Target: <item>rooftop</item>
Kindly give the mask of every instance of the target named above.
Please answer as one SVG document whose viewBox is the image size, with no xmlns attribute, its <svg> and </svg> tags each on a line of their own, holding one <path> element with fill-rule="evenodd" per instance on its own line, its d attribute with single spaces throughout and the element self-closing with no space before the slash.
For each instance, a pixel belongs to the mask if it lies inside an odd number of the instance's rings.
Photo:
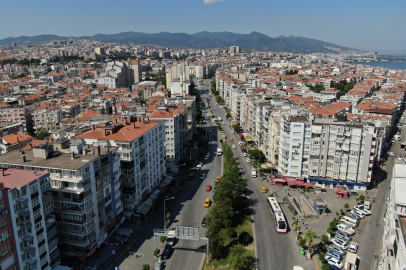
<svg viewBox="0 0 406 270">
<path fill-rule="evenodd" d="M 3 170 L 0 174 L 0 182 L 4 183 L 4 188 L 11 189 L 24 186 L 37 179 L 50 173 L 43 171 L 31 171 L 27 170 L 11 169 L 3 169 Z"/>
</svg>

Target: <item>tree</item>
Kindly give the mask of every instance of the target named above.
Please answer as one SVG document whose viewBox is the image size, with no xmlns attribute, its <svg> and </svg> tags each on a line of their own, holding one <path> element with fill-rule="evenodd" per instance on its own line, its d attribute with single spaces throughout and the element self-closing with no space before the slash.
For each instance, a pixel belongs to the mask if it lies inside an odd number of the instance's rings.
<svg viewBox="0 0 406 270">
<path fill-rule="evenodd" d="M 253 240 L 253 238 L 248 232 L 244 231 L 240 233 L 239 240 L 242 244 L 246 245 L 250 244 Z"/>
<path fill-rule="evenodd" d="M 165 242 L 167 238 L 166 236 L 161 236 L 160 238 L 160 242 L 162 243 L 166 243 Z"/>
<path fill-rule="evenodd" d="M 210 253 L 212 257 L 217 259 L 220 258 L 221 258 L 222 254 L 223 247 L 224 245 L 224 241 L 220 234 L 217 234 L 210 237 L 208 237 L 210 242 Z"/>
<path fill-rule="evenodd" d="M 35 138 L 38 140 L 43 140 L 51 135 L 49 133 L 47 130 L 42 130 L 36 134 Z"/>
<path fill-rule="evenodd" d="M 228 229 L 227 227 L 227 234 L 230 238 L 234 238 L 236 233 L 235 234 L 235 229 L 233 227 L 229 227 Z"/>
<path fill-rule="evenodd" d="M 325 253 L 320 253 L 319 256 L 319 260 L 322 262 L 326 261 L 325 260 Z"/>
<path fill-rule="evenodd" d="M 155 251 L 154 249 L 154 255 L 156 258 L 159 254 L 160 252 L 160 249 L 156 249 Z"/>
<path fill-rule="evenodd" d="M 298 242 L 299 240 L 298 244 L 302 249 L 304 247 L 306 243 L 304 239 L 299 239 Z"/>
<path fill-rule="evenodd" d="M 246 249 L 240 244 L 236 244 L 238 245 L 233 246 L 230 248 L 229 259 L 230 264 L 232 268 L 232 269 L 239 270 L 246 270 L 255 269 L 255 262 L 254 257 L 250 255 Z"/>
<path fill-rule="evenodd" d="M 330 270 L 330 267 L 326 264 L 323 263 L 322 266 L 322 270 Z"/>
<path fill-rule="evenodd" d="M 367 198 L 363 195 L 362 195 L 359 197 L 360 201 L 363 201 Z"/>
<path fill-rule="evenodd" d="M 318 239 L 317 233 L 315 231 L 311 230 L 310 230 L 305 233 L 304 237 L 306 240 L 309 246 L 309 249 L 312 255 L 313 247 L 313 242 Z"/>
<path fill-rule="evenodd" d="M 350 207 L 348 203 L 347 202 L 344 206 L 344 207 L 346 210 L 347 211 L 348 211 Z"/>
<path fill-rule="evenodd" d="M 323 243 L 327 243 L 329 241 L 329 237 L 327 235 L 323 234 L 321 237 L 321 240 Z"/>
<path fill-rule="evenodd" d="M 238 132 L 240 127 L 241 126 L 237 123 L 235 124 L 233 124 L 232 127 L 234 130 Z"/>
<path fill-rule="evenodd" d="M 150 270 L 150 265 L 148 264 L 144 264 L 142 268 L 142 270 Z"/>
</svg>

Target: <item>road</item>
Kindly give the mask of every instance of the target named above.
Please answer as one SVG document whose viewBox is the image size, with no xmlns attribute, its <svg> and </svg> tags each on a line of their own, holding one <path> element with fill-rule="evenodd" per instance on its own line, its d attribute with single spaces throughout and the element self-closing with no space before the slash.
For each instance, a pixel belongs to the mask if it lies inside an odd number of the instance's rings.
<svg viewBox="0 0 406 270">
<path fill-rule="evenodd" d="M 208 160 L 204 162 L 202 169 L 196 172 L 195 178 L 190 181 L 186 180 L 186 185 L 180 195 L 176 200 L 172 207 L 172 212 L 179 213 L 175 218 L 172 226 L 180 226 L 201 227 L 200 237 L 205 237 L 205 228 L 201 226 L 202 219 L 206 215 L 207 210 L 203 205 L 205 199 L 208 198 L 212 199 L 213 191 L 207 192 L 204 187 L 209 184 L 214 187 L 216 177 L 222 175 L 222 156 L 216 156 L 216 150 L 219 144 L 214 138 L 215 131 L 208 132 L 209 138 L 209 149 L 211 154 Z M 205 251 L 206 241 L 202 240 L 197 241 L 187 240 L 179 240 L 174 247 L 174 251 L 170 259 L 167 260 L 165 269 L 175 270 L 183 269 L 187 270 L 200 269 L 205 259 Z M 202 173 L 208 174 L 202 182 L 199 178 Z M 203 115 L 207 115 L 205 110 Z M 182 202 L 179 205 L 178 201 Z"/>
<path fill-rule="evenodd" d="M 294 241 L 294 236 L 292 232 L 285 234 L 277 234 L 274 222 L 266 201 L 268 195 L 260 192 L 260 186 L 263 185 L 259 178 L 251 178 L 250 174 L 252 165 L 246 162 L 246 158 L 242 154 L 238 146 L 236 149 L 232 149 L 242 172 L 243 177 L 247 180 L 251 209 L 253 210 L 254 228 L 255 247 L 257 262 L 257 269 L 261 270 L 284 269 L 293 269 L 293 266 L 301 264 L 297 246 Z M 237 134 L 231 134 L 231 123 L 225 120 L 225 125 L 222 125 L 224 131 L 227 138 L 233 137 L 235 145 L 238 145 L 239 138 Z M 225 119 L 225 111 L 216 106 L 212 97 L 211 109 L 216 116 Z"/>
<path fill-rule="evenodd" d="M 391 150 L 389 150 L 394 152 L 394 156 L 388 156 L 387 164 L 384 167 L 382 182 L 379 185 L 379 190 L 375 202 L 372 206 L 372 215 L 369 217 L 361 221 L 361 226 L 360 234 L 362 234 L 362 240 L 358 243 L 360 247 L 357 255 L 360 257 L 360 263 L 359 268 L 360 270 L 377 269 L 378 260 L 374 258 L 374 254 L 380 254 L 381 241 L 383 233 L 384 227 L 383 219 L 388 206 L 387 204 L 389 189 L 392 177 L 392 170 L 395 162 L 395 158 L 399 157 L 401 152 L 403 157 L 405 157 L 405 151 L 400 149 L 400 141 L 396 141 Z"/>
</svg>

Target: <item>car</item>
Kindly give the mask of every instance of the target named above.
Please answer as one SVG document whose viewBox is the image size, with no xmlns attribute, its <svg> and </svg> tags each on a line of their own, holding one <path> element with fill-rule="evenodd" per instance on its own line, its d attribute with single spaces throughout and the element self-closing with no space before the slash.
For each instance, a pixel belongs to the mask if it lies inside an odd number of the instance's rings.
<svg viewBox="0 0 406 270">
<path fill-rule="evenodd" d="M 358 245 L 356 242 L 351 242 L 349 247 L 348 251 L 352 253 L 356 253 L 359 246 Z"/>
<path fill-rule="evenodd" d="M 206 187 L 206 191 L 211 191 L 212 187 L 209 183 Z"/>
<path fill-rule="evenodd" d="M 207 155 L 204 157 L 204 160 L 209 160 L 207 159 L 211 156 Z"/>
<path fill-rule="evenodd" d="M 175 244 L 176 238 L 174 237 L 168 237 L 166 241 L 166 244 L 172 246 Z"/>
<path fill-rule="evenodd" d="M 325 259 L 327 260 L 331 258 L 335 258 L 339 260 L 342 260 L 342 254 L 339 253 L 335 251 L 327 251 L 325 255 Z"/>
<path fill-rule="evenodd" d="M 387 153 L 391 156 L 393 156 L 395 154 L 392 152 Z"/>
<path fill-rule="evenodd" d="M 343 231 L 338 230 L 337 232 L 336 230 L 336 235 L 340 235 L 347 238 L 351 241 L 352 240 L 352 236 L 349 234 Z"/>
<path fill-rule="evenodd" d="M 206 227 L 206 216 L 204 216 L 201 223 L 202 227 Z"/>
<path fill-rule="evenodd" d="M 340 253 L 341 255 L 345 255 L 346 251 L 340 247 L 333 244 L 332 244 L 328 246 L 327 249 L 333 251 Z"/>
<path fill-rule="evenodd" d="M 335 237 L 335 239 L 339 240 L 345 243 L 346 246 L 350 241 L 350 239 L 345 236 L 340 234 L 336 234 Z"/>
<path fill-rule="evenodd" d="M 234 145 L 233 143 L 232 148 L 235 149 L 236 147 L 235 143 Z"/>
<path fill-rule="evenodd" d="M 216 182 L 220 181 L 221 177 L 219 176 L 217 176 L 215 182 Z"/>
<path fill-rule="evenodd" d="M 164 259 L 169 259 L 170 256 L 172 251 L 172 246 L 168 245 L 166 245 L 164 250 L 161 256 L 163 260 Z"/>
<path fill-rule="evenodd" d="M 339 260 L 335 258 L 330 258 L 327 262 L 327 264 L 331 265 L 340 269 L 344 268 L 343 267 L 343 263 Z"/>
<path fill-rule="evenodd" d="M 229 141 L 232 142 L 233 140 L 233 138 L 229 138 Z"/>
<path fill-rule="evenodd" d="M 230 132 L 233 134 L 235 134 L 235 131 L 233 130 Z"/>
<path fill-rule="evenodd" d="M 256 171 L 256 168 L 254 167 L 251 168 L 252 171 Z"/>
<path fill-rule="evenodd" d="M 206 198 L 205 202 L 204 203 L 204 207 L 208 208 L 209 207 L 211 202 L 210 198 Z"/>
<path fill-rule="evenodd" d="M 243 146 L 243 143 L 241 142 L 237 143 L 241 146 Z"/>
<path fill-rule="evenodd" d="M 188 177 L 190 181 L 191 180 L 194 178 L 195 174 L 194 172 L 191 172 Z"/>
<path fill-rule="evenodd" d="M 251 161 L 250 158 L 247 158 L 246 161 L 248 163 L 252 162 Z"/>
<path fill-rule="evenodd" d="M 243 152 L 243 156 L 246 157 L 248 156 L 247 152 Z"/>
<path fill-rule="evenodd" d="M 335 238 L 330 241 L 337 246 L 345 250 L 346 250 L 349 248 L 345 245 L 347 244 L 343 241 Z"/>
<path fill-rule="evenodd" d="M 200 170 L 202 168 L 203 164 L 203 162 L 199 162 L 195 169 L 196 170 Z"/>
<path fill-rule="evenodd" d="M 354 206 L 353 209 L 357 211 L 361 211 L 364 215 L 370 215 L 372 214 L 371 211 L 366 209 L 364 205 L 356 205 L 358 206 Z"/>
<path fill-rule="evenodd" d="M 203 180 L 208 176 L 206 174 L 202 174 L 200 177 L 201 180 Z"/>
<path fill-rule="evenodd" d="M 266 187 L 262 186 L 260 188 L 262 193 L 267 193 L 267 191 Z"/>
<path fill-rule="evenodd" d="M 349 213 L 348 212 L 347 217 L 357 220 L 359 223 L 359 221 L 361 218 L 361 217 L 353 213 Z"/>
<path fill-rule="evenodd" d="M 362 212 L 363 211 L 353 210 L 349 213 L 351 213 L 357 215 L 358 215 L 361 219 L 366 217 L 365 216 Z"/>
<path fill-rule="evenodd" d="M 211 155 L 211 152 L 209 151 L 205 154 L 209 156 Z"/>
</svg>

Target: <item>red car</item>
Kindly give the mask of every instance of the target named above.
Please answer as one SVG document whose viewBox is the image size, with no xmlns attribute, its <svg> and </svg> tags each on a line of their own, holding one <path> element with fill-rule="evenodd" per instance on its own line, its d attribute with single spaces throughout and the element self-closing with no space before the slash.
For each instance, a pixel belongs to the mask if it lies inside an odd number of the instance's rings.
<svg viewBox="0 0 406 270">
<path fill-rule="evenodd" d="M 207 185 L 206 187 L 206 191 L 211 191 L 212 187 L 211 185 Z"/>
</svg>

